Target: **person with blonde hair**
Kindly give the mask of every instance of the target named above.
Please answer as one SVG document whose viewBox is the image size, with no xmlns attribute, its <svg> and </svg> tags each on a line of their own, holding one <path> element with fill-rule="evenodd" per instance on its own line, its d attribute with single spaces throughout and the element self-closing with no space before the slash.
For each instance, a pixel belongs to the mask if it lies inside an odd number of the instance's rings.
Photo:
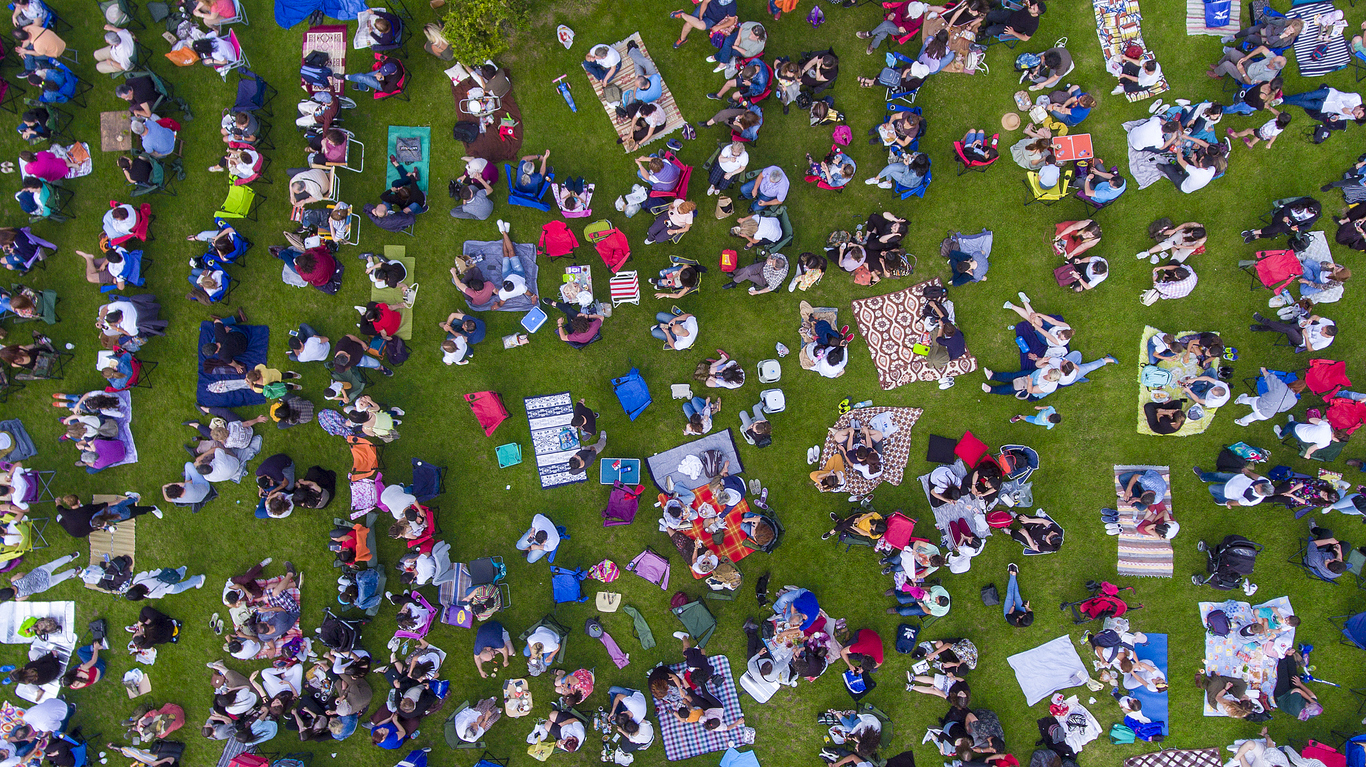
<svg viewBox="0 0 1366 767">
<path fill-rule="evenodd" d="M 648 245 L 668 240 L 676 241 L 692 227 L 696 212 L 696 203 L 683 199 L 675 199 L 666 209 L 660 212 L 648 231 L 644 244 Z"/>
</svg>

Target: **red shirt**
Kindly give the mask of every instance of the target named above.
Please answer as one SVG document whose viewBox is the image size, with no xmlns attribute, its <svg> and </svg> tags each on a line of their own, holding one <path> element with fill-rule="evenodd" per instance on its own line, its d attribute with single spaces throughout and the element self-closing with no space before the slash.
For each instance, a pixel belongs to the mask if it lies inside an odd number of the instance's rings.
<svg viewBox="0 0 1366 767">
<path fill-rule="evenodd" d="M 880 636 L 875 631 L 868 629 L 862 629 L 857 632 L 855 642 L 848 646 L 849 652 L 865 655 L 873 658 L 874 662 L 879 665 L 883 663 L 884 651 L 883 642 Z"/>
<path fill-rule="evenodd" d="M 385 304 L 379 304 L 377 308 L 379 316 L 372 324 L 377 334 L 381 333 L 391 336 L 398 330 L 402 322 L 402 314 L 391 309 Z"/>
</svg>

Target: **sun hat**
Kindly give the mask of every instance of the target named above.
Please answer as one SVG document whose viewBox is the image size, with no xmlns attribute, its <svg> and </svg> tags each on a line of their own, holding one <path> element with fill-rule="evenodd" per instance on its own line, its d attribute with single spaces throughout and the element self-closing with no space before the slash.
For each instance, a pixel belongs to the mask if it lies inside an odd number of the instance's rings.
<svg viewBox="0 0 1366 767">
<path fill-rule="evenodd" d="M 1012 131 L 1017 129 L 1020 127 L 1021 121 L 1019 115 L 1013 112 L 1008 112 L 1003 115 L 1001 119 L 1001 124 L 1004 129 Z"/>
</svg>

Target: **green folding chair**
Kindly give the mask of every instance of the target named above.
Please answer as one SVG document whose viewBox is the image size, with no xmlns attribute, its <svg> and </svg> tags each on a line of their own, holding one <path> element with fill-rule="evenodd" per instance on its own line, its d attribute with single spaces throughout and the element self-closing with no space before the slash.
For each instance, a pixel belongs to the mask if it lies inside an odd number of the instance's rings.
<svg viewBox="0 0 1366 767">
<path fill-rule="evenodd" d="M 266 199 L 249 186 L 244 185 L 238 186 L 229 182 L 227 194 L 220 210 L 215 213 L 215 217 L 227 219 L 238 219 L 245 218 L 253 221 L 257 220 L 257 208 L 260 201 Z"/>
<path fill-rule="evenodd" d="M 443 728 L 444 737 L 450 749 L 484 749 L 486 745 L 485 741 L 467 742 L 460 737 L 454 721 L 455 717 L 471 705 L 468 699 L 455 707 L 451 715 L 445 722 Z"/>
<path fill-rule="evenodd" d="M 714 632 L 717 624 L 716 620 L 702 601 L 694 601 L 672 609 L 673 614 L 684 625 L 684 630 L 695 640 L 699 648 L 704 648 Z"/>
</svg>

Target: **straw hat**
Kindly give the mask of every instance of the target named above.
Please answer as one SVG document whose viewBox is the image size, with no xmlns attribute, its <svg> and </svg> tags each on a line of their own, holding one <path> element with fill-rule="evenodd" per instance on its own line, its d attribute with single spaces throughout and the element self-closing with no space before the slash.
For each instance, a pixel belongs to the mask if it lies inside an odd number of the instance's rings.
<svg viewBox="0 0 1366 767">
<path fill-rule="evenodd" d="M 1021 121 L 1019 115 L 1013 112 L 1007 112 L 1001 119 L 1002 126 L 1005 130 L 1012 131 L 1017 129 L 1020 127 Z"/>
</svg>

